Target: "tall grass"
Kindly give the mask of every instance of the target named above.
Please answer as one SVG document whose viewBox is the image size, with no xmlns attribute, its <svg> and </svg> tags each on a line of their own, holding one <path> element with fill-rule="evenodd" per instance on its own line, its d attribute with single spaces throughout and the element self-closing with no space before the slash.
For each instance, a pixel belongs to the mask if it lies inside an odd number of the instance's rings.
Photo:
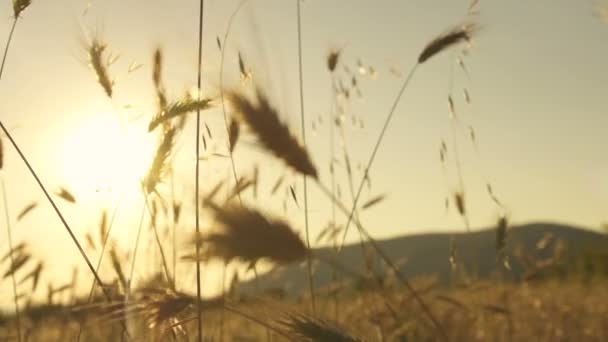
<svg viewBox="0 0 608 342">
<path fill-rule="evenodd" d="M 434 57 L 462 43 L 470 42 L 477 31 L 476 24 L 459 25 L 432 39 L 421 50 L 392 101 L 362 172 L 360 183 L 355 183 L 344 125 L 333 123 L 336 116 L 341 50 L 332 50 L 325 59 L 333 87 L 329 124 L 330 166 L 331 185 L 325 185 L 307 140 L 307 113 L 305 109 L 303 43 L 301 1 L 296 0 L 298 82 L 300 134 L 294 134 L 267 90 L 251 77 L 239 52 L 239 72 L 253 85 L 253 92 L 224 84 L 224 62 L 232 23 L 247 1 L 243 0 L 232 13 L 222 40 L 218 36 L 217 43 L 221 53 L 219 85 L 227 152 L 214 155 L 229 158 L 234 187 L 223 186 L 227 181 L 221 178 L 212 189 L 203 194 L 201 178 L 202 111 L 213 110 L 214 100 L 203 97 L 203 65 L 204 1 L 200 0 L 198 13 L 197 70 L 197 95 L 175 100 L 170 99 L 162 78 L 163 55 L 160 49 L 155 50 L 152 66 L 152 77 L 158 109 L 149 122 L 148 131 L 159 136 L 157 149 L 148 171 L 141 179 L 143 200 L 134 245 L 125 253 L 110 238 L 118 204 L 108 224 L 105 212 L 100 227 L 99 242 L 102 250 L 95 268 L 62 212 L 11 134 L 0 120 L 0 127 L 53 208 L 94 277 L 87 301 L 74 295 L 63 307 L 71 310 L 58 315 L 53 304 L 54 296 L 69 289 L 76 291 L 76 274 L 70 284 L 58 287 L 49 283 L 49 313 L 65 319 L 63 328 L 68 332 L 71 319 L 79 319 L 78 338 L 93 339 L 96 331 L 86 329 L 85 324 L 121 323 L 120 335 L 100 332 L 101 339 L 174 340 L 192 340 L 195 332 L 199 342 L 212 337 L 219 326 L 219 339 L 239 339 L 243 331 L 265 331 L 267 340 L 281 339 L 297 341 L 364 341 L 375 335 L 378 340 L 469 340 L 483 336 L 478 327 L 484 323 L 496 340 L 511 341 L 521 327 L 509 298 L 516 298 L 521 306 L 535 312 L 522 314 L 531 317 L 544 305 L 551 305 L 546 297 L 540 305 L 532 301 L 529 292 L 497 282 L 481 288 L 441 290 L 435 284 L 409 278 L 364 225 L 360 213 L 382 203 L 387 195 L 381 194 L 362 200 L 362 192 L 397 109 L 418 70 Z M 238 176 L 233 152 L 253 145 L 265 152 L 263 159 L 276 159 L 303 181 L 304 238 L 296 232 L 288 215 L 279 215 L 257 203 L 259 169 L 256 165 L 253 177 Z M 278 268 L 292 266 L 305 261 L 309 297 L 299 303 L 262 294 L 238 296 L 239 282 L 229 283 L 230 291 L 224 291 L 228 267 L 246 267 L 258 277 L 258 266 L 266 262 Z M 185 198 L 176 199 L 173 181 L 177 141 L 186 126 L 186 113 L 196 112 L 195 133 L 194 229 L 183 244 L 176 236 Z M 309 184 L 313 184 L 331 203 L 331 217 L 328 227 L 319 234 L 318 241 L 325 237 L 334 244 L 335 250 L 330 257 L 312 248 L 310 239 Z M 24 281 L 32 279 L 35 290 L 42 264 L 18 282 L 14 265 L 27 263 L 29 254 L 17 261 L 12 252 L 20 247 L 13 244 L 6 191 L 2 180 L 11 272 L 18 341 L 24 336 L 33 309 L 20 310 L 18 286 Z M 352 224 L 359 233 L 364 260 L 368 249 L 381 259 L 388 271 L 381 275 L 370 261 L 365 275 L 338 260 Z M 88 45 L 89 61 L 105 97 L 114 99 L 116 94 L 105 57 L 106 43 L 94 38 Z M 161 262 L 152 267 L 154 274 L 133 284 L 147 216 Z M 363 284 L 363 291 L 341 286 L 332 292 L 315 285 L 312 261 L 330 265 L 334 281 L 339 273 Z M 202 268 L 217 259 L 223 266 L 221 295 L 203 299 Z M 499 266 L 509 269 L 508 234 L 509 224 L 506 216 L 501 216 L 496 226 L 495 247 Z M 338 194 L 335 154 L 336 128 L 342 141 L 342 154 L 350 195 L 347 205 Z M 0 68 L 1 78 L 18 19 L 30 3 L 25 0 L 13 0 L 14 18 Z M 557 250 L 551 260 L 531 260 L 528 280 L 543 276 L 541 272 L 558 264 Z M 188 272 L 177 273 L 177 260 L 195 267 L 196 295 L 181 291 L 188 286 Z M 463 183 L 460 179 L 460 189 L 452 194 L 452 201 L 469 228 Z M 114 280 L 102 282 L 100 272 L 103 256 L 109 247 Z M 162 233 L 165 226 L 172 239 L 173 266 L 169 264 Z M 323 314 L 330 300 L 335 306 L 335 322 L 326 319 Z M 170 208 L 162 186 L 171 176 L 171 195 Z M 56 196 L 75 203 L 77 199 L 63 188 Z M 271 197 L 284 183 L 283 175 L 270 189 Z M 455 109 L 450 86 L 447 105 L 454 116 Z M 503 207 L 488 183 L 487 191 L 498 206 Z M 95 285 L 100 286 L 105 302 L 95 298 Z M 4 165 L 4 149 L 0 139 L 0 171 Z M 35 202 L 18 215 L 18 221 L 36 206 Z M 453 151 L 457 154 L 455 127 L 452 123 Z M 443 142 L 440 152 L 442 164 L 448 147 Z M 96 249 L 97 243 L 87 234 L 90 249 Z M 209 218 L 209 230 L 203 230 L 202 218 Z M 337 222 L 340 211 L 346 223 L 340 228 Z M 253 190 L 254 201 L 240 195 Z M 289 187 L 293 200 L 298 202 L 294 187 Z M 452 258 L 456 260 L 456 246 L 452 244 Z M 212 139 L 210 127 L 205 124 L 208 138 Z M 473 0 L 468 11 L 473 11 L 477 2 Z M 458 173 L 461 179 L 459 159 L 456 154 Z M 470 103 L 470 96 L 465 89 L 465 100 Z M 134 323 L 127 331 L 126 320 Z M 128 261 L 130 265 L 128 273 L 123 270 Z M 471 139 L 475 145 L 474 132 L 471 127 Z M 531 259 L 522 251 L 521 259 Z M 588 331 L 602 331 L 591 326 Z M 581 304 L 574 300 L 568 305 Z"/>
<path fill-rule="evenodd" d="M 200 128 L 201 122 L 200 113 L 200 109 L 197 109 L 196 118 L 196 122 L 195 173 L 195 229 L 197 234 L 200 234 L 199 206 L 199 202 L 200 186 L 199 182 L 200 166 Z M 198 100 L 200 103 L 202 88 L 202 60 L 203 38 L 204 1 L 205 0 L 200 0 L 198 39 L 198 46 L 197 81 L 197 94 Z M 197 316 L 198 338 L 199 342 L 203 342 L 202 313 L 201 303 L 202 299 L 201 288 L 201 274 L 200 263 L 196 262 L 196 274 L 197 304 Z M 200 248 L 197 244 L 196 249 L 196 253 L 197 259 L 200 258 Z"/>
</svg>

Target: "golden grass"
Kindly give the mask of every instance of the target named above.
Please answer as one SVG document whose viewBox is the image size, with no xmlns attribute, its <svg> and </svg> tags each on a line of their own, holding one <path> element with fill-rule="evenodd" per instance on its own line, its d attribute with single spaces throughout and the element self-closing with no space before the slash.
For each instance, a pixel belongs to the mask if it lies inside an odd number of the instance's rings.
<svg viewBox="0 0 608 342">
<path fill-rule="evenodd" d="M 281 264 L 285 264 L 301 260 L 306 257 L 308 250 L 302 240 L 285 221 L 267 216 L 256 210 L 243 205 L 230 203 L 220 206 L 207 200 L 206 205 L 214 216 L 218 225 L 210 232 L 200 233 L 191 240 L 192 245 L 201 247 L 200 262 L 215 258 L 228 262 L 237 260 L 250 264 L 254 264 L 263 259 Z M 195 253 L 184 256 L 188 260 L 197 261 Z"/>
<path fill-rule="evenodd" d="M 200 111 L 214 108 L 212 99 L 200 97 L 201 70 L 198 75 L 198 95 L 170 101 L 163 83 L 163 54 L 159 48 L 153 54 L 152 76 L 158 108 L 148 125 L 150 133 L 160 126 L 158 148 L 149 170 L 142 182 L 143 194 L 158 194 L 148 209 L 165 273 L 131 289 L 134 266 L 128 279 L 122 265 L 130 260 L 135 265 L 135 255 L 129 257 L 114 244 L 110 249 L 113 284 L 103 285 L 97 269 L 93 268 L 63 217 L 6 129 L 2 128 L 40 185 L 71 235 L 109 302 L 75 306 L 76 270 L 71 283 L 56 285 L 48 283 L 48 312 L 41 321 L 29 309 L 25 317 L 29 339 L 37 341 L 70 339 L 76 325 L 84 322 L 90 327 L 84 331 L 86 340 L 116 340 L 128 336 L 127 329 L 143 340 L 186 340 L 194 336 L 193 321 L 199 319 L 198 332 L 201 341 L 201 312 L 195 317 L 196 307 L 205 309 L 206 337 L 220 335 L 230 340 L 250 338 L 305 341 L 444 340 L 456 341 L 607 340 L 608 332 L 603 317 L 608 316 L 605 286 L 592 286 L 582 289 L 580 283 L 526 282 L 511 285 L 498 281 L 474 284 L 465 289 L 439 289 L 432 284 L 424 286 L 405 278 L 360 223 L 357 212 L 380 204 L 387 195 L 376 196 L 357 206 L 364 183 L 371 184 L 369 172 L 380 144 L 398 103 L 417 67 L 451 47 L 471 40 L 477 29 L 476 24 L 466 24 L 452 29 L 429 42 L 419 55 L 394 102 L 366 167 L 362 167 L 362 179 L 357 192 L 352 180 L 353 172 L 347 150 L 344 145 L 344 163 L 353 198 L 352 211 L 335 198 L 335 185 L 329 192 L 319 180 L 319 174 L 305 143 L 303 107 L 301 112 L 304 145 L 292 134 L 264 90 L 254 83 L 254 97 L 247 96 L 242 88 L 225 91 L 234 112 L 230 121 L 226 121 L 226 135 L 236 185 L 228 190 L 225 202 L 215 200 L 226 181 L 221 180 L 203 197 L 199 196 L 199 137 L 207 150 L 206 136 L 200 133 Z M 310 247 L 294 230 L 288 220 L 271 215 L 240 201 L 241 193 L 253 187 L 254 199 L 258 194 L 259 170 L 256 163 L 253 177 L 237 177 L 232 153 L 242 136 L 241 125 L 253 133 L 263 148 L 300 174 L 314 178 L 321 189 L 331 198 L 334 211 L 337 207 L 349 217 L 346 225 L 338 225 L 334 216 L 316 240 L 338 243 L 341 231 L 344 239 L 352 219 L 375 251 L 365 254 L 368 274 L 340 269 L 363 283 L 364 291 L 337 282 L 316 295 L 312 285 L 313 273 L 309 262 L 310 297 L 277 301 L 260 295 L 238 297 L 238 280 L 229 284 L 230 291 L 216 298 L 200 300 L 200 264 L 216 258 L 226 264 L 248 264 L 253 271 L 261 259 L 280 265 L 295 263 L 313 255 Z M 175 270 L 171 279 L 157 227 L 165 223 L 175 234 L 186 200 L 172 198 L 169 203 L 157 187 L 166 180 L 178 135 L 186 125 L 186 113 L 197 112 L 196 201 L 195 215 L 197 232 L 186 246 L 197 251 L 182 256 L 184 260 L 197 263 L 197 296 L 176 290 L 176 278 L 183 276 Z M 21 277 L 19 286 L 31 281 L 31 293 L 15 294 L 16 302 L 36 292 L 44 266 L 28 249 L 27 243 L 21 242 L 1 258 L 0 264 L 10 259 L 2 279 L 20 274 L 31 264 L 37 265 Z M 326 57 L 326 66 L 334 82 L 335 90 L 348 100 L 354 92 L 361 93 L 357 76 L 377 77 L 377 70 L 358 61 L 356 73 L 348 72 L 346 84 L 337 74 L 342 50 L 332 50 Z M 87 47 L 90 65 L 106 96 L 113 98 L 113 85 L 108 68 L 117 57 L 105 57 L 107 45 L 95 37 Z M 498 258 L 507 267 L 508 221 L 502 215 L 497 225 L 495 246 Z M 527 281 L 539 278 L 542 271 L 555 265 L 555 260 L 530 260 Z M 212 230 L 198 233 L 200 198 L 214 220 Z M 99 240 L 104 250 L 112 224 L 104 210 L 99 227 Z M 464 193 L 463 189 L 452 194 L 455 208 L 467 220 Z M 381 276 L 373 273 L 373 265 L 378 255 L 394 274 Z M 251 74 L 239 50 L 238 69 L 242 81 L 251 80 Z M 13 0 L 15 22 L 30 4 L 30 0 Z M 335 312 L 335 321 L 316 314 L 314 302 L 318 294 L 320 310 Z M 285 201 L 291 196 L 299 210 L 298 198 L 294 185 L 285 185 Z M 76 197 L 64 188 L 55 193 L 69 203 L 76 204 Z M 18 222 L 38 206 L 33 201 L 16 216 Z M 303 106 L 300 27 L 298 27 L 301 102 Z M 450 262 L 458 264 L 455 240 L 450 240 Z M 447 146 L 442 140 L 440 152 L 442 167 L 446 166 Z M 272 186 L 269 193 L 274 194 L 285 182 L 284 174 Z M 448 94 L 448 108 L 452 117 L 456 116 L 454 99 Z M 498 206 L 504 209 L 488 182 L 487 191 Z M 472 0 L 467 11 L 471 15 L 477 13 L 478 1 Z M 329 262 L 335 274 L 342 265 L 319 257 L 319 262 Z M 94 251 L 97 247 L 92 234 L 88 233 L 84 237 Z M 410 291 L 404 292 L 393 285 L 395 277 Z M 4 149 L 0 138 L 0 171 L 4 166 Z M 225 47 L 217 36 L 216 42 L 224 60 Z M 462 92 L 466 103 L 472 103 L 466 87 Z M 73 295 L 67 302 L 60 299 L 70 289 Z M 210 127 L 205 123 L 207 138 L 214 140 Z M 477 149 L 475 134 L 471 126 L 470 139 Z M 142 65 L 132 63 L 127 72 L 135 71 Z M 306 186 L 304 182 L 304 209 L 307 216 Z M 199 33 L 202 40 L 202 1 Z M 457 61 L 468 76 L 464 63 L 460 57 Z M 313 302 L 313 314 L 308 311 L 308 301 Z M 234 314 L 224 321 L 224 310 Z M 335 173 L 332 147 L 331 174 Z M 300 21 L 300 5 L 298 1 L 298 25 Z M 119 330 L 113 325 L 117 321 L 121 323 Z M 223 82 L 220 74 L 223 107 Z M 229 21 L 243 5 L 243 0 Z M 199 45 L 199 68 L 202 53 Z M 214 156 L 226 156 L 213 151 Z M 180 254 L 191 252 L 179 249 Z M 178 249 L 174 244 L 174 257 Z"/>
<path fill-rule="evenodd" d="M 420 54 L 418 58 L 418 63 L 420 64 L 424 63 L 433 57 L 452 46 L 464 41 L 469 42 L 471 41 L 473 35 L 477 29 L 476 24 L 464 24 L 448 31 L 448 32 L 437 37 L 428 44 L 427 45 Z"/>
<path fill-rule="evenodd" d="M 31 0 L 13 0 L 13 5 L 14 17 L 16 18 L 20 17 L 21 13 L 31 4 Z"/>
<path fill-rule="evenodd" d="M 313 164 L 307 150 L 303 147 L 284 124 L 280 121 L 278 112 L 272 107 L 267 97 L 259 87 L 255 87 L 256 102 L 251 101 L 242 93 L 235 91 L 228 91 L 227 96 L 235 110 L 237 118 L 247 125 L 258 138 L 264 148 L 265 148 L 301 174 L 317 178 L 317 169 Z"/>
<path fill-rule="evenodd" d="M 95 74 L 98 82 L 103 89 L 106 95 L 111 98 L 113 93 L 113 87 L 114 83 L 111 79 L 108 73 L 108 64 L 104 58 L 104 53 L 107 47 L 107 44 L 101 41 L 98 37 L 94 37 L 88 45 L 87 48 L 88 53 L 89 63 Z"/>
</svg>

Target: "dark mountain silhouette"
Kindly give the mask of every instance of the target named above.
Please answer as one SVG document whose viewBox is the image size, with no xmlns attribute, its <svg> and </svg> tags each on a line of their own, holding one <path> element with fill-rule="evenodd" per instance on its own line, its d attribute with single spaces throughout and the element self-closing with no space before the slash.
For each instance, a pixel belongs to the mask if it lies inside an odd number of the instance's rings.
<svg viewBox="0 0 608 342">
<path fill-rule="evenodd" d="M 509 228 L 506 252 L 510 266 L 510 270 L 505 269 L 498 257 L 496 246 L 496 229 L 488 229 L 467 233 L 434 233 L 405 236 L 377 241 L 380 247 L 400 269 L 401 273 L 411 279 L 422 276 L 436 275 L 439 283 L 446 285 L 454 281 L 450 257 L 451 253 L 450 242 L 453 236 L 455 243 L 456 259 L 461 270 L 464 269 L 468 276 L 477 279 L 486 279 L 500 275 L 501 279 L 517 281 L 532 276 L 551 265 L 551 259 L 557 260 L 556 254 L 561 254 L 560 260 L 573 260 L 584 250 L 602 243 L 607 247 L 608 236 L 590 230 L 572 226 L 550 223 L 533 223 Z M 276 269 L 259 277 L 257 285 L 252 281 L 238 285 L 243 293 L 262 290 L 272 292 L 277 291 L 289 294 L 297 294 L 308 288 L 308 283 L 305 263 Z M 343 268 L 363 276 L 370 260 L 365 257 L 360 244 L 345 245 L 336 260 Z M 321 289 L 331 284 L 332 270 L 327 262 L 315 262 L 315 286 Z M 313 253 L 326 261 L 336 257 L 330 248 L 317 248 Z M 385 274 L 386 269 L 377 254 L 370 263 L 377 274 Z M 356 281 L 357 277 L 341 272 L 340 279 L 349 278 Z"/>
</svg>

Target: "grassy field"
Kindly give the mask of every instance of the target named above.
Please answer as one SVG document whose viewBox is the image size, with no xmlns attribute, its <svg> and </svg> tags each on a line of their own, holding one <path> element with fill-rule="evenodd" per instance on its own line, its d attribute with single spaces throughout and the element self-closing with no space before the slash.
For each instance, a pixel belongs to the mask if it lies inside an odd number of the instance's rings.
<svg viewBox="0 0 608 342">
<path fill-rule="evenodd" d="M 44 183 L 8 127 L 0 120 L 0 171 L 5 168 L 5 153 L 16 153 L 44 196 L 11 215 L 3 176 L 2 183 L 7 249 L 0 252 L 1 282 L 10 282 L 12 310 L 0 316 L 0 341 L 343 341 L 608 341 L 608 287 L 606 253 L 599 248 L 565 258 L 567 246 L 546 234 L 527 243 L 546 256 L 531 255 L 513 244 L 509 209 L 488 181 L 483 179 L 486 195 L 498 214 L 484 247 L 456 234 L 442 237 L 443 245 L 416 252 L 419 259 L 439 254 L 446 273 L 441 282 L 432 276 L 411 278 L 400 263 L 414 263 L 393 258 L 400 245 L 389 251 L 364 224 L 360 213 L 382 204 L 386 195 L 361 196 L 371 185 L 371 170 L 397 108 L 412 79 L 437 55 L 452 53 L 454 67 L 468 76 L 467 59 L 480 28 L 477 21 L 479 1 L 471 1 L 461 22 L 445 24 L 446 30 L 422 46 L 410 68 L 400 76 L 401 85 L 387 112 L 379 113 L 381 128 L 366 159 L 355 167 L 345 137 L 351 124 L 363 128 L 363 121 L 349 111 L 349 105 L 361 92 L 360 83 L 376 76 L 373 67 L 343 62 L 341 49 L 330 49 L 324 57 L 327 76 L 332 81 L 331 109 L 324 119 L 329 125 L 327 140 L 331 157 L 328 165 L 319 165 L 307 143 L 306 127 L 322 124 L 320 119 L 307 117 L 304 106 L 300 1 L 296 1 L 298 29 L 299 133 L 291 129 L 269 90 L 262 87 L 239 51 L 238 58 L 239 85 L 224 85 L 225 48 L 238 7 L 228 21 L 225 35 L 216 38 L 221 61 L 217 96 L 205 96 L 201 69 L 204 1 L 200 2 L 197 84 L 195 90 L 176 98 L 166 87 L 166 52 L 159 48 L 150 52 L 150 74 L 155 114 L 146 116 L 148 133 L 156 139 L 155 150 L 141 182 L 142 210 L 136 237 L 127 248 L 113 240 L 114 213 L 100 208 L 102 215 L 96 230 L 83 236 L 76 234 L 59 202 L 78 205 L 78 197 L 66 186 L 53 191 Z M 15 240 L 13 224 L 36 212 L 40 206 L 51 207 L 87 268 L 74 270 L 72 279 L 52 282 L 45 272 L 44 257 L 33 252 L 27 240 Z M 445 173 L 457 180 L 446 187 L 445 209 L 457 214 L 468 231 L 472 227 L 456 140 L 440 140 L 437 156 Z M 116 57 L 110 54 L 110 45 L 97 34 L 83 38 L 92 82 L 96 82 L 101 96 L 115 102 L 118 89 L 112 75 Z M 278 283 L 277 291 L 240 291 L 241 284 L 257 287 L 261 269 L 300 264 L 305 290 L 286 294 Z M 196 154 L 190 166 L 194 183 L 183 196 L 175 196 L 174 183 L 177 149 L 189 133 Z M 283 193 L 282 206 L 295 205 L 304 216 L 304 232 L 296 232 L 292 216 L 259 206 L 256 198 L 260 192 Z M 320 234 L 312 236 L 309 225 L 309 193 L 311 189 L 323 195 L 332 212 Z M 222 275 L 224 292 L 212 297 L 203 297 L 201 271 L 211 263 L 241 271 Z M 0 71 L 0 80 L 5 67 L 10 68 L 12 37 L 22 18 L 36 2 L 13 0 L 12 24 Z M 461 125 L 451 88 L 445 97 L 452 135 L 466 135 L 476 151 L 477 143 L 474 127 Z M 360 264 L 352 265 L 338 257 L 352 246 L 344 246 L 347 233 L 358 233 Z M 202 162 L 226 165 L 225 177 L 199 185 Z M 259 174 L 270 159 L 287 171 L 263 189 L 259 182 Z M 493 269 L 492 276 L 474 277 L 469 262 L 477 252 Z M 261 160 L 244 172 L 235 166 L 236 151 L 247 153 Z M 200 116 L 209 110 L 221 113 L 221 126 L 212 131 Z M 135 281 L 137 259 L 145 258 L 148 275 L 144 280 Z M 333 280 L 327 285 L 314 285 L 321 264 Z M 86 273 L 94 282 L 82 292 L 78 273 Z M 471 96 L 465 87 L 461 100 L 470 106 Z M 340 193 L 337 182 L 347 185 L 350 197 Z M 130 64 L 129 73 L 142 66 Z M 445 82 L 452 84 L 454 69 Z M 147 230 L 150 240 L 140 238 Z M 185 223 L 190 229 L 185 233 L 181 228 Z M 183 264 L 188 265 L 188 271 L 180 271 Z M 317 247 L 326 246 L 322 254 Z"/>
</svg>

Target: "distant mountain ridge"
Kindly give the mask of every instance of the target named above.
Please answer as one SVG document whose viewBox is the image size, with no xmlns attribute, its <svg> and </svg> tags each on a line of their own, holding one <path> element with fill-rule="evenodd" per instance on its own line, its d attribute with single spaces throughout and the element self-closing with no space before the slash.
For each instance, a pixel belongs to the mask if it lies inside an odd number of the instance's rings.
<svg viewBox="0 0 608 342">
<path fill-rule="evenodd" d="M 403 236 L 377 241 L 380 247 L 400 269 L 401 273 L 411 279 L 422 276 L 436 275 L 440 283 L 448 285 L 452 273 L 449 259 L 451 254 L 450 243 L 451 238 L 455 237 L 457 261 L 471 274 L 476 278 L 483 279 L 490 277 L 500 269 L 496 248 L 496 230 L 491 228 L 467 233 L 433 233 Z M 526 274 L 526 267 L 516 255 L 520 250 L 534 260 L 545 260 L 551 258 L 558 248 L 562 248 L 568 257 L 573 257 L 587 246 L 600 243 L 608 243 L 608 235 L 577 227 L 559 224 L 540 222 L 511 227 L 508 233 L 507 255 L 510 262 L 511 271 L 506 272 L 507 279 L 515 280 L 522 279 Z M 299 264 L 277 269 L 260 276 L 256 285 L 252 281 L 238 285 L 241 290 L 246 293 L 259 290 L 278 290 L 290 294 L 297 294 L 306 289 L 308 283 L 306 269 L 303 264 Z M 338 256 L 337 262 L 344 267 L 362 274 L 365 269 L 365 260 L 360 244 L 346 245 Z M 331 267 L 326 263 L 317 262 L 315 269 L 315 286 L 323 289 L 331 283 L 332 275 Z M 335 258 L 335 254 L 329 247 L 315 249 L 314 253 L 325 259 Z M 380 259 L 376 256 L 373 268 L 380 272 L 384 272 L 384 267 L 380 267 Z"/>
</svg>

